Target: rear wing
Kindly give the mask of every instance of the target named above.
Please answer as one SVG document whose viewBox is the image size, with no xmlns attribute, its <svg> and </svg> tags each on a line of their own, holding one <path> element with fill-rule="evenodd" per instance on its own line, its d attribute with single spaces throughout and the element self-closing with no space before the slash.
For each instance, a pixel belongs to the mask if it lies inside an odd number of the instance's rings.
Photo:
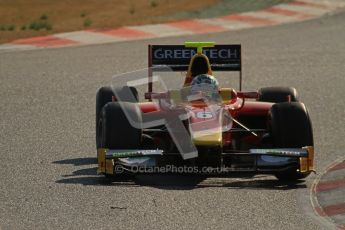
<svg viewBox="0 0 345 230">
<path fill-rule="evenodd" d="M 197 52 L 197 48 L 191 47 L 187 47 L 183 45 L 148 45 L 148 55 L 149 79 L 149 86 L 148 91 L 152 93 L 152 75 L 153 71 L 157 72 L 166 70 L 168 66 L 172 71 L 187 71 L 191 59 Z M 202 51 L 209 59 L 212 71 L 239 71 L 239 78 L 240 82 L 239 85 L 240 91 L 242 88 L 242 64 L 241 45 L 238 44 L 234 45 L 216 45 L 213 47 L 204 47 Z"/>
</svg>

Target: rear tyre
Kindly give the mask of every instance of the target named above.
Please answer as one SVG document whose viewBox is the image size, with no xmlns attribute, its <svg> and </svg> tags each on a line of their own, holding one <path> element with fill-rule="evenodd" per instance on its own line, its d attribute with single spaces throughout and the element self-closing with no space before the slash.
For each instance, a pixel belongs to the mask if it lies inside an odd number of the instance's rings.
<svg viewBox="0 0 345 230">
<path fill-rule="evenodd" d="M 258 90 L 259 96 L 258 101 L 269 102 L 277 103 L 286 102 L 288 101 L 288 96 L 290 96 L 291 100 L 291 102 L 297 102 L 298 100 L 298 94 L 296 89 L 292 87 L 265 87 Z"/>
<path fill-rule="evenodd" d="M 274 148 L 299 148 L 307 146 L 313 146 L 313 140 L 312 125 L 306 108 L 303 103 L 295 102 L 290 103 L 286 102 L 284 103 L 280 103 L 274 104 L 270 110 L 269 114 L 270 120 L 270 129 Z M 293 181 L 307 177 L 310 174 L 301 173 L 297 171 L 298 167 L 282 172 L 275 174 L 276 177 L 280 180 L 289 181 Z M 296 161 L 296 162 L 299 167 L 299 163 L 300 162 Z"/>
<path fill-rule="evenodd" d="M 142 119 L 140 110 L 137 105 L 133 103 L 123 102 L 111 102 L 106 104 L 103 108 L 100 119 L 99 123 L 100 131 L 99 129 L 100 137 L 100 148 L 117 149 L 133 149 L 140 148 L 142 135 L 142 130 L 136 126 L 141 124 Z M 129 115 L 130 120 L 126 119 Z M 125 113 L 123 109 L 127 110 Z"/>
</svg>

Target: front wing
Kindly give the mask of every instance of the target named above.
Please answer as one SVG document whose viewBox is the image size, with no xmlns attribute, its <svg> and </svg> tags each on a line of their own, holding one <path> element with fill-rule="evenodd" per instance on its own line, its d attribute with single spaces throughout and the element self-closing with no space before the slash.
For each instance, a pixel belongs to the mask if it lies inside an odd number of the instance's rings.
<svg viewBox="0 0 345 230">
<path fill-rule="evenodd" d="M 250 149 L 246 152 L 222 153 L 222 158 L 233 158 L 240 162 L 243 159 L 252 159 L 244 165 L 238 164 L 234 164 L 229 167 L 223 167 L 212 172 L 224 173 L 243 172 L 258 174 L 268 174 L 297 168 L 300 173 L 308 173 L 314 171 L 314 148 L 311 146 L 307 146 L 302 148 L 286 148 L 264 149 Z M 115 175 L 118 170 L 114 170 L 115 168 L 119 169 L 121 166 L 121 172 L 144 173 L 148 173 L 152 172 L 157 173 L 174 173 L 174 171 L 170 171 L 166 169 L 162 171 L 156 170 L 168 165 L 162 165 L 160 162 L 169 155 L 174 155 L 177 157 L 181 154 L 164 154 L 162 150 L 157 149 L 147 150 L 133 149 L 121 150 L 105 149 L 101 148 L 97 150 L 98 162 L 98 174 Z M 201 173 L 197 170 L 192 170 L 192 173 Z"/>
</svg>

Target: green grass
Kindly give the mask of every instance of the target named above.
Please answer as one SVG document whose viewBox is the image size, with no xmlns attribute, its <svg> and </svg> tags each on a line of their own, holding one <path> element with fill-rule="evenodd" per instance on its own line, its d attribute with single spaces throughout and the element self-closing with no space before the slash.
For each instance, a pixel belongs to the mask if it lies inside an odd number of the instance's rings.
<svg viewBox="0 0 345 230">
<path fill-rule="evenodd" d="M 40 18 L 40 20 L 47 20 L 48 18 L 49 17 L 45 14 L 43 14 Z"/>
<path fill-rule="evenodd" d="M 52 26 L 49 22 L 48 20 L 48 16 L 45 14 L 44 14 L 40 16 L 39 19 L 32 21 L 28 26 L 24 25 L 20 28 L 23 30 L 26 30 L 28 27 L 28 29 L 37 31 L 44 30 L 44 29 L 48 31 L 48 30 L 52 30 Z"/>
<path fill-rule="evenodd" d="M 153 8 L 158 6 L 158 3 L 157 2 L 153 0 L 152 2 L 151 0 L 151 7 L 153 7 Z"/>
<path fill-rule="evenodd" d="M 0 31 L 15 31 L 16 27 L 15 25 L 0 25 Z"/>
<path fill-rule="evenodd" d="M 91 19 L 87 18 L 84 20 L 83 26 L 84 24 L 84 27 L 87 27 L 91 26 L 92 22 Z"/>
<path fill-rule="evenodd" d="M 8 31 L 14 31 L 16 27 L 14 26 L 16 25 L 9 25 L 7 28 Z"/>
<path fill-rule="evenodd" d="M 49 22 L 45 21 L 38 20 L 31 22 L 29 26 L 29 29 L 37 31 L 44 30 L 42 29 L 50 30 L 52 29 L 52 25 Z"/>
<path fill-rule="evenodd" d="M 133 4 L 130 8 L 129 12 L 132 16 L 135 12 L 135 7 Z"/>
</svg>

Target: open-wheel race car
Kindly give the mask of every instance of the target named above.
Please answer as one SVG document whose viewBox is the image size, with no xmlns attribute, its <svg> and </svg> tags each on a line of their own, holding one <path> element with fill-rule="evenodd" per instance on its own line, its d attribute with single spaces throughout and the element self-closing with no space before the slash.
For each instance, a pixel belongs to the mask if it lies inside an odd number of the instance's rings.
<svg viewBox="0 0 345 230">
<path fill-rule="evenodd" d="M 314 155 L 312 125 L 305 105 L 299 101 L 296 89 L 289 87 L 266 87 L 254 92 L 242 92 L 242 68 L 241 45 L 216 45 L 212 42 L 186 42 L 185 45 L 149 45 L 148 68 L 146 79 L 147 89 L 143 96 L 145 100 L 141 101 L 134 83 L 144 81 L 128 81 L 128 84 L 122 84 L 102 87 L 98 90 L 96 100 L 96 138 L 98 165 L 98 173 L 108 176 L 116 176 L 122 173 L 191 173 L 232 174 L 236 173 L 253 175 L 258 174 L 271 174 L 282 180 L 297 180 L 307 177 L 314 169 Z M 186 71 L 183 86 L 177 89 L 154 90 L 154 83 L 157 79 L 156 73 L 167 71 L 174 72 Z M 212 74 L 217 71 L 239 72 L 239 90 L 224 85 L 220 86 L 216 76 Z"/>
</svg>

